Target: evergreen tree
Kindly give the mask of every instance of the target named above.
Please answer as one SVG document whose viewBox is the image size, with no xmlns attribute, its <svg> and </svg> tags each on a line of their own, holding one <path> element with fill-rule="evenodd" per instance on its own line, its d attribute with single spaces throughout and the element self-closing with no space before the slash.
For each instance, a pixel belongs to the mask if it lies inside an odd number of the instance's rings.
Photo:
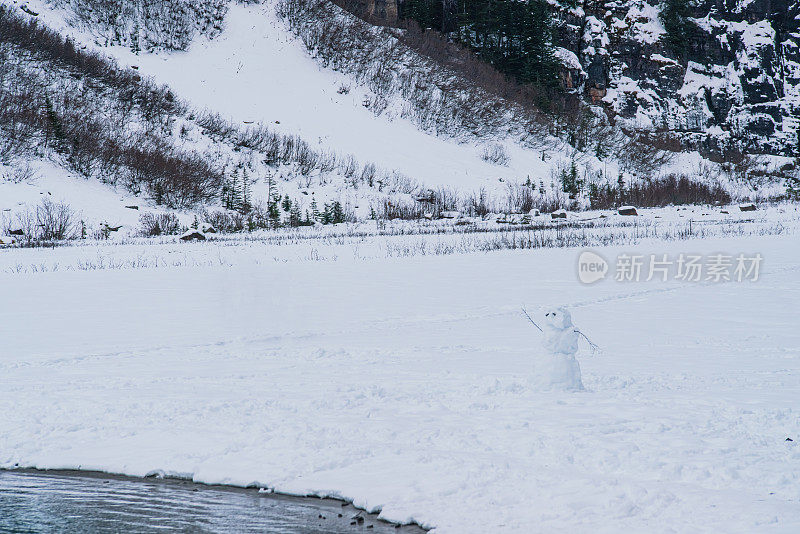
<svg viewBox="0 0 800 534">
<path fill-rule="evenodd" d="M 53 146 L 57 152 L 62 153 L 66 150 L 66 136 L 64 132 L 61 120 L 55 110 L 51 100 L 47 96 L 45 99 L 45 108 L 49 129 L 52 133 L 53 139 Z"/>
<path fill-rule="evenodd" d="M 424 29 L 434 29 L 444 31 L 444 24 L 443 9 L 446 4 L 441 0 L 405 0 L 400 4 L 401 14 L 402 18 L 413 20 L 419 24 Z"/>
<path fill-rule="evenodd" d="M 277 202 L 273 202 L 268 205 L 268 215 L 270 223 L 274 228 L 280 226 L 280 213 L 279 206 Z"/>
<path fill-rule="evenodd" d="M 223 180 L 221 192 L 221 198 L 222 204 L 225 209 L 231 209 L 230 205 L 231 203 L 231 199 L 230 182 L 226 176 Z"/>
<path fill-rule="evenodd" d="M 240 207 L 239 200 L 240 199 L 239 192 L 240 183 L 239 176 L 239 169 L 235 168 L 232 175 L 229 188 L 229 200 L 227 208 L 231 210 L 239 211 Z"/>
<path fill-rule="evenodd" d="M 800 201 L 800 176 L 794 176 L 787 179 L 787 193 L 790 199 L 796 201 Z"/>
<path fill-rule="evenodd" d="M 573 198 L 579 193 L 581 185 L 578 175 L 577 167 L 575 161 L 573 160 L 570 165 L 569 169 L 565 169 L 561 171 L 561 176 L 562 190 Z"/>
<path fill-rule="evenodd" d="M 331 207 L 330 214 L 330 223 L 337 224 L 345 222 L 345 217 L 343 207 L 339 201 L 334 201 Z"/>
<path fill-rule="evenodd" d="M 290 226 L 295 227 L 300 226 L 301 222 L 301 214 L 299 206 L 296 202 L 291 208 L 289 219 Z"/>
<path fill-rule="evenodd" d="M 331 223 L 330 212 L 330 207 L 328 203 L 325 203 L 323 207 L 323 211 L 321 213 L 320 218 L 320 222 L 324 225 L 330 224 Z"/>
<path fill-rule="evenodd" d="M 529 83 L 550 88 L 555 88 L 559 84 L 558 63 L 554 55 L 552 14 L 547 0 L 529 0 L 525 1 L 511 0 L 459 0 L 456 4 L 458 8 L 457 39 L 463 44 L 471 48 L 485 61 L 489 62 L 499 70 L 512 76 L 522 83 Z"/>
<path fill-rule="evenodd" d="M 252 207 L 251 200 L 250 184 L 249 175 L 246 168 L 244 168 L 242 174 L 241 197 L 240 208 L 240 212 L 245 213 L 245 214 L 250 212 Z"/>
<path fill-rule="evenodd" d="M 593 182 L 589 184 L 589 195 L 590 205 L 593 206 L 597 201 L 599 197 L 600 189 L 597 183 Z"/>
<path fill-rule="evenodd" d="M 620 203 L 624 202 L 626 195 L 626 185 L 623 174 L 621 172 L 618 177 L 617 184 L 617 189 L 619 201 Z"/>
<path fill-rule="evenodd" d="M 137 56 L 141 50 L 140 41 L 140 28 L 139 24 L 138 19 L 135 19 L 134 22 L 130 37 L 131 41 L 131 51 Z"/>
<path fill-rule="evenodd" d="M 268 173 L 268 206 L 277 205 L 280 201 L 281 197 L 277 189 L 277 185 L 275 181 L 272 173 Z"/>
</svg>

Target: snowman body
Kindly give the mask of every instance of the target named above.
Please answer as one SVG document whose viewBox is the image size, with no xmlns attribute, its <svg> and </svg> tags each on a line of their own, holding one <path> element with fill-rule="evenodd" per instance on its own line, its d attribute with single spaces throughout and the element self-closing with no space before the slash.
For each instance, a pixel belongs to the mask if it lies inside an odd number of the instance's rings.
<svg viewBox="0 0 800 534">
<path fill-rule="evenodd" d="M 547 311 L 544 316 L 542 350 L 535 363 L 534 380 L 538 389 L 550 389 L 579 390 L 583 389 L 580 367 L 576 357 L 578 351 L 579 333 L 572 322 L 570 313 L 562 307 L 554 310 Z"/>
</svg>

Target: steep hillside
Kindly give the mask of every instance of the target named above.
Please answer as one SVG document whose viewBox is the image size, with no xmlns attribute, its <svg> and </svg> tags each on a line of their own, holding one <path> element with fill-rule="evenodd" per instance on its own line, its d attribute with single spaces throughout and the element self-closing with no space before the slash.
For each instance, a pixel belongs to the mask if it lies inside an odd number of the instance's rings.
<svg viewBox="0 0 800 534">
<path fill-rule="evenodd" d="M 696 153 L 672 154 L 634 132 L 635 128 L 664 129 L 662 106 L 684 120 L 690 113 L 645 81 L 625 76 L 607 28 L 617 27 L 617 38 L 663 50 L 658 10 L 638 2 L 604 12 L 605 23 L 584 8 L 563 8 L 560 56 L 576 91 L 583 88 L 598 104 L 555 114 L 536 106 L 536 94 L 499 76 L 493 69 L 423 33 L 369 25 L 332 2 L 311 0 L 205 1 L 117 2 L 98 0 L 3 0 L 10 17 L 40 33 L 51 27 L 53 46 L 28 37 L 25 30 L 3 31 L 3 104 L 10 120 L 0 126 L 0 208 L 7 212 L 57 189 L 80 209 L 98 213 L 96 198 L 68 185 L 73 178 L 95 178 L 113 187 L 113 221 L 131 224 L 140 214 L 121 210 L 119 205 L 187 210 L 184 223 L 205 207 L 238 213 L 234 229 L 326 220 L 320 214 L 325 206 L 340 204 L 346 218 L 417 218 L 455 209 L 475 216 L 489 212 L 522 213 L 534 209 L 611 207 L 625 201 L 627 191 L 646 191 L 651 181 L 684 176 L 697 182 L 686 191 L 709 191 L 704 201 L 782 196 L 784 184 L 770 176 L 786 159 L 767 160 L 741 168 L 713 166 Z M 736 148 L 731 132 L 707 121 L 693 130 L 673 126 L 706 153 Z M 620 104 L 627 88 L 635 87 L 636 107 Z M 743 105 L 730 111 L 739 121 L 754 108 Z M 626 16 L 609 26 L 607 19 L 624 11 Z M 620 30 L 623 19 L 632 25 L 629 31 Z M 789 132 L 790 119 L 780 126 Z"/>
<path fill-rule="evenodd" d="M 521 79 L 534 80 L 550 69 L 550 62 L 540 51 L 551 32 L 556 58 L 561 64 L 561 84 L 565 90 L 583 95 L 586 102 L 603 107 L 611 121 L 628 129 L 667 131 L 677 134 L 685 147 L 717 159 L 736 159 L 742 152 L 791 155 L 798 154 L 797 118 L 800 106 L 800 4 L 795 0 L 530 0 L 523 4 L 506 0 L 489 3 L 471 0 L 338 0 L 343 6 L 377 24 L 406 26 L 406 18 L 438 31 L 472 49 L 502 71 Z M 549 6 L 552 32 L 544 30 L 545 6 Z"/>
<path fill-rule="evenodd" d="M 407 115 L 404 101 L 385 102 L 380 114 L 375 114 L 373 101 L 379 97 L 372 88 L 348 75 L 321 68 L 309 55 L 301 41 L 293 36 L 285 20 L 276 14 L 276 1 L 247 5 L 232 3 L 227 6 L 223 31 L 218 35 L 198 35 L 186 52 L 175 52 L 156 48 L 149 52 L 132 50 L 130 46 L 118 46 L 105 38 L 107 31 L 85 23 L 73 24 L 73 11 L 68 7 L 52 10 L 49 4 L 28 2 L 38 10 L 40 19 L 83 42 L 113 56 L 123 65 L 138 67 L 139 72 L 171 87 L 176 93 L 198 107 L 210 109 L 241 124 L 262 122 L 277 132 L 300 136 L 319 149 L 357 156 L 359 160 L 373 162 L 380 168 L 399 172 L 428 187 L 451 186 L 463 189 L 496 188 L 499 179 L 518 181 L 529 175 L 534 179 L 550 180 L 549 166 L 541 166 L 541 151 L 510 143 L 504 144 L 509 157 L 507 165 L 496 165 L 482 159 L 485 149 L 494 143 L 489 139 L 469 144 L 424 131 Z"/>
<path fill-rule="evenodd" d="M 603 105 L 611 117 L 632 128 L 656 128 L 679 132 L 688 147 L 715 157 L 730 158 L 738 152 L 798 155 L 798 118 L 800 106 L 800 3 L 792 0 L 701 0 L 694 2 L 655 0 L 585 0 L 576 8 L 569 8 L 566 1 L 553 2 L 558 7 L 560 45 L 576 53 L 584 71 L 583 89 L 588 99 Z"/>
</svg>

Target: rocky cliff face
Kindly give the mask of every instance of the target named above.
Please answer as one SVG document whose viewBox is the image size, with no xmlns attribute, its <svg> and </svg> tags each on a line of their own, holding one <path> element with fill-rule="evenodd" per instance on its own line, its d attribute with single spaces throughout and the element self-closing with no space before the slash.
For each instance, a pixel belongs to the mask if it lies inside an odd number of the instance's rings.
<svg viewBox="0 0 800 534">
<path fill-rule="evenodd" d="M 558 21 L 557 44 L 578 57 L 582 71 L 571 73 L 588 100 L 603 106 L 611 119 L 631 128 L 664 129 L 677 132 L 687 147 L 718 157 L 732 157 L 740 151 L 788 155 L 799 155 L 798 141 L 800 116 L 800 0 L 689 0 L 691 31 L 680 53 L 670 44 L 660 17 L 661 3 L 657 0 L 550 0 Z"/>
</svg>

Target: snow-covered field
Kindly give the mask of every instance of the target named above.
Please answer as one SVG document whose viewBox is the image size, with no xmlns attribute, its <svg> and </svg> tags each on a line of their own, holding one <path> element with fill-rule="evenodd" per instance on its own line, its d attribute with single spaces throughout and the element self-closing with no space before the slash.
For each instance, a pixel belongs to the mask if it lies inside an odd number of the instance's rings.
<svg viewBox="0 0 800 534">
<path fill-rule="evenodd" d="M 651 240 L 595 250 L 610 261 L 622 254 L 761 254 L 764 259 L 757 282 L 615 282 L 613 278 L 588 287 L 577 281 L 578 248 L 390 256 L 387 243 L 422 239 L 418 236 L 221 241 L 198 244 L 139 242 L 28 250 L 0 249 L 0 467 L 81 468 L 142 476 L 152 472 L 189 477 L 200 482 L 261 486 L 285 493 L 339 496 L 395 522 L 416 521 L 441 533 L 496 532 L 797 532 L 800 527 L 800 410 L 800 320 L 796 314 L 800 288 L 800 257 L 794 216 L 785 217 L 782 235 L 740 235 L 681 241 Z M 523 304 L 538 318 L 547 307 L 569 306 L 576 326 L 603 349 L 595 355 L 581 342 L 582 392 L 543 387 L 541 335 L 520 313 Z M 121 261 L 142 254 L 184 260 L 151 264 Z M 43 269 L 11 268 L 40 263 Z"/>
<path fill-rule="evenodd" d="M 182 243 L 175 236 L 140 239 L 139 214 L 156 208 L 151 200 L 71 175 L 43 159 L 27 174 L 0 167 L 0 216 L 5 219 L 45 198 L 71 203 L 79 220 L 122 227 L 109 241 L 80 240 L 59 248 L 0 248 L 0 468 L 28 467 L 95 470 L 138 476 L 151 474 L 191 478 L 197 482 L 258 486 L 276 492 L 340 497 L 396 523 L 415 522 L 440 534 L 503 532 L 800 532 L 800 318 L 800 261 L 798 205 L 762 203 L 756 212 L 705 206 L 641 210 L 639 218 L 591 211 L 574 213 L 560 226 L 544 214 L 533 218 L 534 230 L 521 228 L 522 216 L 423 222 L 379 222 L 210 236 L 206 243 Z M 369 91 L 344 74 L 320 67 L 275 11 L 275 2 L 231 6 L 220 36 L 197 37 L 186 52 L 135 53 L 121 46 L 102 47 L 90 29 L 74 27 L 68 14 L 41 0 L 30 0 L 41 21 L 169 86 L 198 110 L 210 109 L 239 124 L 261 123 L 281 133 L 301 136 L 316 150 L 353 156 L 432 186 L 499 194 L 527 178 L 556 187 L 554 170 L 578 156 L 555 144 L 547 154 L 500 138 L 511 161 L 497 166 L 483 160 L 484 141 L 468 143 L 428 134 L 400 115 L 399 101 L 377 116 L 363 106 Z M 639 255 L 761 256 L 763 263 L 756 281 L 615 281 L 614 260 Z M 578 329 L 603 350 L 595 353 L 573 331 L 552 332 L 551 354 L 521 311 L 524 305 L 544 327 L 554 309 L 567 306 Z M 607 279 L 591 286 L 578 281 L 581 247 L 590 247 L 611 263 Z M 371 195 L 319 180 L 318 202 L 340 197 L 369 214 Z M 673 165 L 684 173 L 702 167 L 698 156 L 682 155 Z M 556 368 L 564 360 L 571 366 L 575 339 L 580 372 Z M 762 198 L 784 192 L 777 181 L 758 190 Z M 266 199 L 263 176 L 255 197 Z M 182 224 L 191 224 L 194 214 L 180 213 Z M 618 176 L 615 163 L 602 176 Z M 304 195 L 296 184 L 285 194 Z M 734 198 L 758 196 L 742 189 Z"/>
</svg>

